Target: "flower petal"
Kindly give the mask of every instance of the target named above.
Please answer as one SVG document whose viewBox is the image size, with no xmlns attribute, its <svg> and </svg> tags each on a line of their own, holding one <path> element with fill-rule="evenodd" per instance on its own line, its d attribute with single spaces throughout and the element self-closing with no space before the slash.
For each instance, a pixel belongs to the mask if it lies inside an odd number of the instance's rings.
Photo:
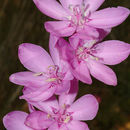
<svg viewBox="0 0 130 130">
<path fill-rule="evenodd" d="M 75 68 L 72 67 L 72 70 L 71 70 L 74 76 L 79 80 L 85 83 L 90 84 L 92 83 L 91 76 L 90 78 L 90 73 L 87 66 L 83 60 L 79 65 L 75 66 L 77 67 Z M 73 63 L 72 64 L 73 66 Z"/>
<path fill-rule="evenodd" d="M 117 80 L 116 75 L 111 68 L 108 67 L 102 64 L 101 63 L 94 60 L 89 60 L 89 62 L 87 62 L 88 67 L 92 76 L 101 81 L 105 83 L 106 84 L 116 86 L 117 84 Z"/>
<path fill-rule="evenodd" d="M 54 108 L 58 110 L 59 108 L 58 102 L 55 96 L 53 96 L 47 100 L 33 103 L 34 106 L 42 111 L 43 111 L 50 114 L 53 113 L 52 108 Z"/>
<path fill-rule="evenodd" d="M 96 116 L 98 109 L 98 103 L 97 99 L 92 95 L 88 94 L 84 96 L 83 96 L 73 103 L 67 111 L 69 112 L 73 112 L 72 116 L 74 120 L 91 120 Z"/>
<path fill-rule="evenodd" d="M 23 71 L 25 72 L 20 72 L 12 74 L 9 78 L 11 82 L 12 82 L 19 85 L 26 86 L 34 87 L 34 86 L 38 88 L 39 87 L 43 87 L 41 86 L 46 85 L 49 83 L 45 81 L 45 77 L 43 76 L 35 76 L 35 73 L 34 73 L 27 71 Z"/>
<path fill-rule="evenodd" d="M 3 121 L 4 125 L 7 130 L 32 130 L 32 129 L 24 124 L 25 121 L 27 116 L 28 116 L 28 114 L 24 112 L 20 111 L 14 111 L 12 112 L 11 112 L 4 116 Z"/>
<path fill-rule="evenodd" d="M 87 6 L 88 4 L 89 8 L 88 8 L 90 12 L 94 12 L 95 11 L 102 5 L 105 0 L 84 0 L 84 4 Z"/>
<path fill-rule="evenodd" d="M 103 29 L 97 28 L 98 34 L 99 32 L 98 42 L 103 40 L 111 31 L 113 29 L 109 28 Z"/>
<path fill-rule="evenodd" d="M 56 45 L 59 39 L 60 38 L 55 36 L 51 34 L 50 33 L 49 44 L 49 50 L 54 63 L 57 65 L 59 65 L 60 60 L 59 53 L 56 47 Z"/>
<path fill-rule="evenodd" d="M 41 47 L 40 46 L 28 43 L 24 43 L 20 45 L 19 48 L 18 52 L 19 54 L 19 58 L 21 62 L 24 66 L 25 67 L 30 70 L 34 72 L 45 72 L 47 67 L 54 64 L 49 54 Z"/>
<path fill-rule="evenodd" d="M 50 126 L 48 129 L 49 130 L 60 130 L 58 126 L 58 123 L 56 122 L 51 125 Z"/>
<path fill-rule="evenodd" d="M 70 88 L 69 93 L 65 93 L 59 96 L 59 103 L 60 107 L 64 106 L 64 104 L 69 105 L 71 105 L 75 99 L 77 95 L 78 91 L 78 80 L 77 79 L 73 79 L 71 82 L 71 84 Z"/>
<path fill-rule="evenodd" d="M 33 129 L 41 129 L 39 130 L 44 129 L 45 129 L 49 127 L 53 122 L 54 121 L 50 118 L 49 118 L 47 113 L 39 111 L 34 111 L 36 112 L 32 112 L 31 115 L 30 113 L 26 119 L 25 123 L 27 126 L 32 128 Z"/>
<path fill-rule="evenodd" d="M 78 5 L 81 5 L 83 0 L 59 0 L 63 6 L 64 8 L 69 9 L 69 8 L 72 4 L 72 6 Z"/>
<path fill-rule="evenodd" d="M 77 49 L 78 45 L 83 41 L 88 40 L 97 40 L 99 36 L 99 34 L 97 30 L 97 29 L 91 27 L 85 26 L 85 30 L 81 30 L 80 32 L 76 33 L 69 38 L 70 45 L 74 48 L 72 49 Z"/>
<path fill-rule="evenodd" d="M 64 8 L 55 0 L 33 0 L 39 10 L 46 15 L 55 19 L 62 20 L 66 19 L 66 18 L 68 15 Z"/>
<path fill-rule="evenodd" d="M 70 81 L 66 80 L 63 80 L 62 83 L 56 86 L 57 88 L 55 92 L 56 95 L 60 95 L 64 93 L 68 93 L 68 92 L 70 88 Z"/>
<path fill-rule="evenodd" d="M 72 35 L 75 31 L 76 28 L 72 26 L 70 26 L 70 22 L 68 21 L 48 21 L 50 22 L 45 22 L 45 24 L 44 24 L 47 31 L 52 34 L 60 37 L 66 37 Z"/>
<path fill-rule="evenodd" d="M 88 125 L 86 123 L 78 121 L 71 121 L 71 122 L 67 124 L 68 130 L 89 130 Z"/>
<path fill-rule="evenodd" d="M 24 99 L 28 101 L 34 101 L 32 102 L 43 101 L 49 99 L 54 93 L 56 89 L 55 87 L 51 87 L 45 90 L 43 86 L 42 88 L 37 90 L 38 91 L 32 91 L 31 93 L 25 94 L 24 95 L 20 97 L 20 99 Z M 47 85 L 46 87 L 48 87 Z"/>
<path fill-rule="evenodd" d="M 114 27 L 120 24 L 127 18 L 130 13 L 129 9 L 122 7 L 113 8 L 115 7 L 111 8 L 109 8 L 103 9 L 99 11 L 97 11 L 91 14 L 90 19 L 91 19 L 87 24 L 91 26 L 93 26 L 97 28 L 109 28 Z"/>
<path fill-rule="evenodd" d="M 129 56 L 130 52 L 130 44 L 125 43 L 121 41 L 113 40 L 109 40 L 111 41 L 107 41 L 97 44 L 96 47 L 96 53 L 94 55 L 98 57 L 100 60 L 101 58 L 100 62 L 105 64 L 112 65 L 118 64 L 124 60 Z"/>
</svg>

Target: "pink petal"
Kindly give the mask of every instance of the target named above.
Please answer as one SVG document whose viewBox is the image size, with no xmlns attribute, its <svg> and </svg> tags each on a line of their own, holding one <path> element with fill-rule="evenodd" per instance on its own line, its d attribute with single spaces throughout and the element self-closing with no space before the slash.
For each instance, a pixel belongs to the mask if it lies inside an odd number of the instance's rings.
<svg viewBox="0 0 130 130">
<path fill-rule="evenodd" d="M 60 60 L 59 53 L 56 47 L 56 45 L 59 39 L 60 38 L 50 34 L 49 43 L 49 50 L 54 63 L 57 65 L 59 65 Z"/>
<path fill-rule="evenodd" d="M 19 58 L 21 62 L 24 66 L 26 68 L 34 72 L 45 72 L 47 67 L 54 64 L 49 54 L 41 47 L 40 46 L 28 43 L 24 43 L 20 45 L 19 48 L 18 52 L 19 54 Z"/>
<path fill-rule="evenodd" d="M 74 50 L 67 41 L 62 38 L 60 38 L 57 44 L 57 47 L 59 52 L 62 59 L 66 61 L 72 59 L 74 59 L 72 58 L 76 55 L 75 54 Z"/>
<path fill-rule="evenodd" d="M 98 34 L 99 32 L 98 42 L 103 40 L 111 31 L 111 28 L 103 29 L 97 28 Z"/>
<path fill-rule="evenodd" d="M 96 116 L 98 109 L 98 103 L 97 99 L 92 95 L 88 94 L 84 96 L 83 96 L 73 103 L 67 111 L 69 112 L 73 112 L 72 116 L 74 120 L 91 120 Z"/>
<path fill-rule="evenodd" d="M 48 129 L 49 130 L 60 130 L 58 126 L 57 122 L 56 122 L 51 125 L 50 126 Z"/>
<path fill-rule="evenodd" d="M 94 60 L 89 60 L 89 62 L 87 62 L 88 66 L 89 69 L 92 76 L 101 81 L 105 83 L 106 84 L 116 86 L 117 84 L 117 80 L 116 75 L 111 68 L 108 67 L 102 64 L 101 63 Z"/>
<path fill-rule="evenodd" d="M 54 93 L 56 89 L 55 87 L 51 87 L 45 90 L 44 87 L 44 85 L 42 88 L 32 92 L 24 95 L 19 98 L 22 99 L 26 99 L 26 100 L 35 102 L 39 101 L 43 101 L 49 99 Z M 48 87 L 47 85 L 46 88 Z"/>
<path fill-rule="evenodd" d="M 52 119 L 48 117 L 48 114 L 40 111 L 34 111 L 36 112 L 32 112 L 31 115 L 30 113 L 26 119 L 25 124 L 33 129 L 39 129 L 39 130 L 48 128 L 53 122 L 53 120 Z"/>
<path fill-rule="evenodd" d="M 114 40 L 109 40 L 111 41 L 107 41 L 97 44 L 96 49 L 96 53 L 94 55 L 101 59 L 100 62 L 105 64 L 112 65 L 118 64 L 124 60 L 129 56 L 130 52 L 130 45 L 126 43 L 120 41 Z"/>
<path fill-rule="evenodd" d="M 48 21 L 50 22 L 45 22 L 45 27 L 48 32 L 54 35 L 61 37 L 66 37 L 72 35 L 75 31 L 76 28 L 72 26 L 70 26 L 70 22 L 68 21 Z"/>
<path fill-rule="evenodd" d="M 83 0 L 59 0 L 63 6 L 64 8 L 69 9 L 70 5 L 74 6 L 77 5 L 81 5 Z"/>
<path fill-rule="evenodd" d="M 59 107 L 58 102 L 55 96 L 53 96 L 47 100 L 33 103 L 34 106 L 39 109 L 47 113 L 51 113 L 49 114 L 53 113 L 52 108 L 56 108 L 58 111 Z"/>
<path fill-rule="evenodd" d="M 67 93 L 69 91 L 70 87 L 70 81 L 68 80 L 63 80 L 62 83 L 56 86 L 57 87 L 55 93 L 56 95 L 60 95 L 64 93 Z"/>
<path fill-rule="evenodd" d="M 67 124 L 68 130 L 89 130 L 88 125 L 86 123 L 78 121 L 71 121 L 71 122 Z"/>
<path fill-rule="evenodd" d="M 78 81 L 79 80 L 75 79 L 71 81 L 71 85 L 70 88 L 69 93 L 65 93 L 59 96 L 59 104 L 62 108 L 64 105 L 64 104 L 69 105 L 71 105 L 75 99 L 77 95 L 78 91 Z"/>
<path fill-rule="evenodd" d="M 114 27 L 122 23 L 128 16 L 130 12 L 129 9 L 122 7 L 113 8 L 115 7 L 111 8 L 109 8 L 103 9 L 99 11 L 97 11 L 91 14 L 90 19 L 91 19 L 90 22 L 87 23 L 88 25 L 93 26 L 97 28 L 109 28 Z"/>
<path fill-rule="evenodd" d="M 93 83 L 92 82 L 88 68 L 84 61 L 83 61 L 78 65 L 77 65 L 75 69 L 73 68 L 72 67 L 72 72 L 75 77 L 79 80 L 85 83 L 89 84 Z M 72 62 L 72 64 L 73 64 L 73 63 Z"/>
<path fill-rule="evenodd" d="M 66 19 L 66 18 L 68 15 L 64 8 L 55 0 L 33 0 L 39 10 L 46 15 L 55 19 L 62 20 Z"/>
<path fill-rule="evenodd" d="M 65 75 L 64 80 L 73 80 L 74 78 L 71 72 L 69 70 Z"/>
<path fill-rule="evenodd" d="M 31 113 L 35 111 L 35 110 L 34 106 L 29 103 L 28 104 L 29 112 Z"/>
<path fill-rule="evenodd" d="M 97 10 L 103 3 L 105 0 L 84 0 L 85 5 L 89 5 L 88 11 L 89 10 L 91 12 L 93 12 Z"/>
<path fill-rule="evenodd" d="M 62 61 L 62 57 L 59 58 L 61 58 L 59 66 L 60 66 L 60 68 L 61 72 L 65 75 L 64 76 L 63 80 L 73 80 L 74 77 L 73 76 L 70 70 L 70 67 L 67 61 L 63 60 Z M 59 51 L 60 51 L 60 50 L 59 49 Z"/>
<path fill-rule="evenodd" d="M 49 83 L 45 81 L 45 77 L 41 76 L 35 76 L 35 73 L 34 73 L 27 71 L 23 71 L 25 72 L 20 72 L 12 74 L 9 78 L 11 82 L 15 83 L 16 84 L 24 86 L 28 86 L 33 87 L 34 86 L 38 88 L 39 87 L 43 87 L 41 86 L 46 85 Z"/>
<path fill-rule="evenodd" d="M 97 31 L 100 31 L 96 29 L 91 27 L 85 26 L 84 31 L 83 29 L 77 33 L 76 33 L 69 38 L 70 45 L 74 48 L 72 49 L 77 49 L 78 45 L 83 41 L 88 40 L 86 41 L 91 40 L 98 40 L 99 38 L 99 32 Z"/>
<path fill-rule="evenodd" d="M 4 116 L 3 121 L 4 125 L 7 130 L 33 130 L 31 128 L 26 126 L 24 123 L 26 119 L 26 117 L 29 115 L 27 113 L 19 111 L 14 111 L 12 112 L 11 112 Z"/>
</svg>

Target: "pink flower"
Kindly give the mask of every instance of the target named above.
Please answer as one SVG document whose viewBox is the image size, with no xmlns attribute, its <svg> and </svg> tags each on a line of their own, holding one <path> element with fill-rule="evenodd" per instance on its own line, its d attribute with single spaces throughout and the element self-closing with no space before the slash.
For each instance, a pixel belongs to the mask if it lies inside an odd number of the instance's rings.
<svg viewBox="0 0 130 130">
<path fill-rule="evenodd" d="M 29 71 L 19 72 L 11 75 L 10 77 L 10 81 L 16 84 L 20 85 L 25 86 L 24 91 L 24 95 L 20 97 L 23 99 L 34 101 L 45 100 L 52 96 L 53 94 L 57 94 L 58 95 L 65 92 L 68 92 L 70 87 L 70 80 L 74 79 L 66 63 L 60 59 L 59 55 L 57 50 L 52 48 L 51 44 L 56 41 L 56 38 L 50 38 L 50 50 L 52 57 L 42 48 L 40 46 L 28 43 L 24 43 L 19 46 L 18 55 L 21 62 L 24 66 L 26 68 L 31 71 Z"/>
<path fill-rule="evenodd" d="M 64 94 L 60 96 L 59 97 L 59 101 L 57 101 L 57 100 L 54 96 L 44 102 L 36 103 L 36 105 L 43 109 L 40 111 L 34 111 L 27 115 L 26 113 L 20 112 L 14 112 L 7 114 L 4 118 L 4 124 L 7 129 L 8 130 L 43 130 L 48 128 L 48 130 L 89 130 L 89 129 L 86 123 L 80 121 L 91 120 L 96 116 L 98 109 L 98 103 L 95 97 L 89 94 L 87 95 L 85 95 L 78 99 L 77 101 L 73 102 L 77 94 L 78 88 L 78 86 L 77 81 L 75 81 L 68 94 Z M 20 125 L 16 125 L 16 124 L 20 124 Z"/>
<path fill-rule="evenodd" d="M 61 2 L 60 3 L 55 0 L 33 0 L 34 2 L 41 12 L 55 19 L 59 20 L 61 21 L 50 21 L 45 23 L 45 27 L 47 31 L 51 33 L 62 37 L 63 36 L 68 36 L 72 35 L 75 31 L 77 32 L 82 30 L 83 29 L 87 30 L 88 32 L 94 28 L 96 28 L 105 29 L 114 27 L 122 23 L 128 16 L 130 12 L 129 9 L 123 7 L 119 7 L 115 8 L 115 7 L 103 9 L 98 11 L 96 11 L 102 4 L 105 0 L 58 0 Z"/>
<path fill-rule="evenodd" d="M 111 40 L 100 43 L 96 42 L 96 40 L 88 39 L 80 39 L 80 37 L 78 36 L 73 35 L 69 40 L 70 40 L 70 44 L 69 44 L 63 39 L 61 37 L 57 43 L 56 47 L 59 48 L 59 52 L 62 52 L 62 58 L 63 56 L 65 61 L 66 59 L 70 65 L 71 70 L 74 76 L 79 80 L 80 80 L 85 83 L 91 84 L 92 82 L 90 75 L 90 74 L 97 79 L 105 83 L 106 84 L 115 86 L 116 84 L 117 86 L 117 79 L 115 74 L 112 70 L 112 69 L 103 64 L 112 65 L 118 64 L 124 60 L 129 56 L 130 52 L 130 45 L 126 43 L 119 41 L 115 40 Z"/>
<path fill-rule="evenodd" d="M 33 130 L 33 129 L 25 125 L 24 123 L 28 115 L 27 113 L 19 111 L 15 111 L 8 113 L 5 117 L 4 115 L 3 121 L 4 125 L 7 130 Z"/>
</svg>

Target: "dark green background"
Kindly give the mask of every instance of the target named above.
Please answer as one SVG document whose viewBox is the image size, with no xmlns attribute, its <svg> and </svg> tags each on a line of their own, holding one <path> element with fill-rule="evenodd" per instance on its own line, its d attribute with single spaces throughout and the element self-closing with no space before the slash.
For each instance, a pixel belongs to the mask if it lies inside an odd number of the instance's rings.
<svg viewBox="0 0 130 130">
<path fill-rule="evenodd" d="M 18 98 L 21 94 L 22 87 L 13 84 L 9 82 L 9 75 L 16 72 L 20 71 L 25 70 L 18 60 L 17 51 L 18 45 L 24 42 L 28 42 L 41 45 L 43 47 L 48 51 L 48 38 L 49 34 L 45 30 L 43 24 L 46 21 L 51 19 L 44 15 L 35 7 L 35 6 L 32 0 L 0 0 L 0 130 L 4 130 L 2 123 L 2 117 L 7 113 L 14 110 L 18 110 L 27 111 L 27 103 L 23 100 L 19 100 Z M 93 84 L 89 86 L 80 82 L 80 89 L 78 97 L 88 93 L 94 94 L 101 97 L 100 108 L 98 114 L 94 120 L 87 122 L 91 130 L 130 130 L 130 57 L 127 60 L 118 65 L 112 67 L 116 73 L 118 78 L 118 84 L 116 87 L 104 85 L 104 84 L 94 79 L 93 80 Z M 112 29 L 112 33 L 105 38 L 107 39 L 121 40 L 130 43 L 130 16 L 124 23 L 117 27 Z M 101 8 L 107 7 L 118 6 L 122 6 L 130 8 L 130 0 L 106 0 L 106 1 Z"/>
</svg>

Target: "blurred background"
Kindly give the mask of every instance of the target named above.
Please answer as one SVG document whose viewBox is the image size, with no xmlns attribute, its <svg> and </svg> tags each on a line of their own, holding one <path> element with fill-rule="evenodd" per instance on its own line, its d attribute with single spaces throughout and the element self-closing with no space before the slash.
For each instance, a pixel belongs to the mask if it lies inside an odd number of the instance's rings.
<svg viewBox="0 0 130 130">
<path fill-rule="evenodd" d="M 19 99 L 19 96 L 22 95 L 22 87 L 13 84 L 9 82 L 9 76 L 13 73 L 25 70 L 25 69 L 21 64 L 18 58 L 17 53 L 18 45 L 24 42 L 32 43 L 40 45 L 48 51 L 48 42 L 49 34 L 45 30 L 43 24 L 46 20 L 51 20 L 50 18 L 42 14 L 35 6 L 32 0 L 0 0 L 0 130 L 5 130 L 2 123 L 2 119 L 4 115 L 11 111 L 18 110 L 24 111 L 28 111 L 27 105 L 25 101 Z M 130 57 L 120 64 L 112 67 L 116 73 L 118 78 L 118 85 L 115 87 L 106 85 L 100 82 L 93 78 L 93 84 L 89 86 L 80 82 L 80 88 L 78 97 L 79 97 L 87 93 L 93 94 L 100 98 L 100 108 L 98 114 L 94 120 L 87 122 L 91 130 L 130 130 Z M 105 40 L 107 39 L 120 40 L 124 41 L 128 43 L 130 42 L 130 16 L 124 23 L 117 27 L 113 28 L 112 33 L 107 36 Z M 108 0 L 100 7 L 102 8 L 115 6 L 122 6 L 130 8 L 130 0 Z"/>
</svg>

